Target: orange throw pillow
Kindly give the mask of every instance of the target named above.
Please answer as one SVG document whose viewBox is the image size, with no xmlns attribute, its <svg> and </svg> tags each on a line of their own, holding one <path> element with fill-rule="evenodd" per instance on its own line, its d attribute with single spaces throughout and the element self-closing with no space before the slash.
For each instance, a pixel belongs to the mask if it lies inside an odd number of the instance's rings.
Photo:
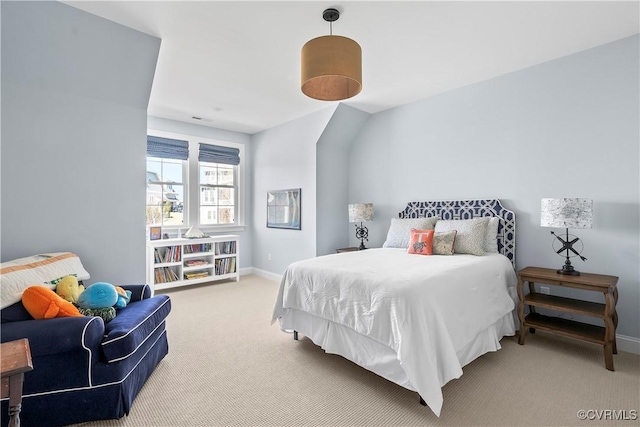
<svg viewBox="0 0 640 427">
<path fill-rule="evenodd" d="M 48 319 L 58 317 L 67 317 L 82 316 L 77 308 L 70 302 L 65 300 L 50 289 L 44 286 L 39 285 L 35 285 L 26 289 L 22 296 L 22 303 L 31 316 L 35 319 Z"/>
<path fill-rule="evenodd" d="M 408 253 L 413 254 L 432 255 L 432 246 L 433 242 L 434 230 L 429 230 L 411 229 L 410 242 L 408 250 Z"/>
</svg>

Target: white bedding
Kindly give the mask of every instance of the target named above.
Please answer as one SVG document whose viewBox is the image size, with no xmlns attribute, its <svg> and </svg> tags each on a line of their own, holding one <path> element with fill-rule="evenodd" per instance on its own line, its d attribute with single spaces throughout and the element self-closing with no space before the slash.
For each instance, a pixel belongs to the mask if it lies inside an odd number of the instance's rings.
<svg viewBox="0 0 640 427">
<path fill-rule="evenodd" d="M 329 255 L 293 263 L 288 267 L 283 276 L 273 314 L 272 322 L 293 312 L 300 311 L 351 329 L 391 349 L 396 356 L 409 383 L 400 385 L 416 390 L 437 416 L 441 413 L 442 401 L 441 387 L 449 381 L 460 376 L 466 360 L 461 361 L 457 354 L 473 342 L 479 334 L 506 318 L 508 326 L 500 328 L 506 336 L 516 333 L 511 314 L 514 308 L 515 273 L 511 262 L 501 254 L 438 256 L 409 255 L 404 249 L 385 248 Z"/>
</svg>

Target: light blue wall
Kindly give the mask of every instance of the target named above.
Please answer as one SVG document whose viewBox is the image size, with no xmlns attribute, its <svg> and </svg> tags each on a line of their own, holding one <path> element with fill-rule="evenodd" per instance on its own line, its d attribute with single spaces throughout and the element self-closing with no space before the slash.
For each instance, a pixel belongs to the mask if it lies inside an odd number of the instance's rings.
<svg viewBox="0 0 640 427">
<path fill-rule="evenodd" d="M 349 146 L 370 115 L 354 108 L 341 104 L 334 104 L 315 113 L 257 134 L 252 137 L 252 145 L 254 161 L 253 184 L 254 188 L 253 235 L 253 267 L 277 275 L 282 274 L 290 263 L 303 259 L 335 252 L 335 248 L 348 246 L 348 217 L 347 213 L 348 197 L 348 154 Z M 301 231 L 266 228 L 266 191 L 289 188 L 302 188 Z"/>
<path fill-rule="evenodd" d="M 348 174 L 349 148 L 353 140 L 362 128 L 370 114 L 343 104 L 339 104 L 318 141 L 316 148 L 316 175 L 317 184 L 316 207 L 316 255 L 323 255 L 335 252 L 337 248 L 347 247 L 349 243 L 349 234 L 356 234 L 353 225 L 348 223 L 348 204 L 359 202 L 349 200 L 348 193 Z"/>
<path fill-rule="evenodd" d="M 113 283 L 142 283 L 145 279 L 145 218 L 144 214 L 147 107 L 161 40 L 57 2 L 1 2 L 2 59 L 1 194 L 1 257 L 3 261 L 49 251 L 72 251 L 79 254 L 93 281 L 107 281 Z"/>
<path fill-rule="evenodd" d="M 577 269 L 620 276 L 619 334 L 640 338 L 640 293 L 639 82 L 639 37 L 633 37 L 370 116 L 348 149 L 354 126 L 344 126 L 343 118 L 354 112 L 335 106 L 251 136 L 150 117 L 149 127 L 250 144 L 246 152 L 251 171 L 247 176 L 247 228 L 241 264 L 280 274 L 293 261 L 327 252 L 347 239 L 356 245 L 348 224 L 338 219 L 347 202 L 374 202 L 377 219 L 369 224 L 370 246 L 382 245 L 390 219 L 411 200 L 448 199 L 497 197 L 517 213 L 518 265 L 560 266 L 563 260 L 551 252 L 549 229 L 538 227 L 541 197 L 586 197 L 595 199 L 594 229 L 573 231 L 583 239 L 588 262 L 575 261 Z M 147 122 L 146 111 L 160 40 L 56 2 L 2 2 L 1 259 L 6 260 L 46 251 L 72 250 L 80 254 L 93 279 L 119 283 L 144 282 L 144 172 Z M 266 229 L 266 191 L 302 187 L 302 231 Z M 338 158 L 345 149 L 349 159 Z M 356 122 L 365 116 L 354 114 Z"/>
<path fill-rule="evenodd" d="M 390 219 L 411 200 L 498 198 L 517 213 L 517 267 L 533 266 L 560 267 L 564 260 L 552 251 L 550 229 L 540 227 L 540 199 L 547 197 L 584 197 L 594 199 L 594 229 L 572 231 L 584 241 L 586 261 L 573 261 L 578 270 L 619 276 L 619 334 L 640 338 L 640 299 L 639 244 L 640 240 L 639 135 L 639 36 L 633 36 L 602 46 L 374 115 L 369 119 L 351 147 L 349 166 L 349 199 L 374 202 L 377 219 L 368 227 L 372 246 L 379 246 L 384 242 Z M 602 296 L 573 291 L 568 294 L 596 300 Z"/>
<path fill-rule="evenodd" d="M 252 245 L 251 220 L 253 212 L 252 199 L 252 163 L 250 143 L 251 139 L 250 135 L 238 132 L 230 131 L 157 117 L 148 116 L 148 128 L 154 130 L 169 132 L 215 140 L 237 143 L 245 145 L 244 157 L 241 158 L 242 169 L 244 172 L 244 192 L 245 218 L 246 225 L 244 230 L 239 230 L 225 231 L 218 234 L 236 234 L 239 236 L 240 254 L 240 268 L 248 268 L 252 266 Z"/>
<path fill-rule="evenodd" d="M 287 266 L 295 261 L 316 256 L 316 143 L 325 129 L 336 107 L 330 106 L 317 112 L 253 135 L 251 143 L 254 169 L 253 174 L 253 267 L 276 274 L 282 274 Z M 275 229 L 266 227 L 266 199 L 268 191 L 301 187 L 301 230 Z"/>
</svg>

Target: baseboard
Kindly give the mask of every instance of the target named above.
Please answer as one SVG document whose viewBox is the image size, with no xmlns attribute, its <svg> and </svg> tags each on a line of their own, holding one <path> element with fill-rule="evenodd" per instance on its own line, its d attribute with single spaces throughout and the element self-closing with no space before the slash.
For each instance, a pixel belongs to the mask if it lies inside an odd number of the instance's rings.
<svg viewBox="0 0 640 427">
<path fill-rule="evenodd" d="M 253 267 L 252 269 L 251 267 L 252 272 L 248 274 L 254 274 L 261 277 L 265 278 L 269 280 L 274 281 L 279 283 L 282 279 L 282 275 L 281 275 L 264 270 Z"/>
<path fill-rule="evenodd" d="M 253 274 L 252 268 L 250 267 L 246 268 L 246 267 L 244 268 L 240 268 L 239 271 L 240 276 L 250 275 Z"/>
<path fill-rule="evenodd" d="M 633 337 L 626 336 L 617 334 L 616 337 L 617 349 L 621 351 L 640 355 L 640 339 Z"/>
</svg>

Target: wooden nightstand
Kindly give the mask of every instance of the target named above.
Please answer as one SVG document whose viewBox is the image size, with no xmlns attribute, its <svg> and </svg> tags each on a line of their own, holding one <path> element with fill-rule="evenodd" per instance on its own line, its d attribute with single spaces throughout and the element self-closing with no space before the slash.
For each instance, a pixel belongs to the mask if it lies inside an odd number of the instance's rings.
<svg viewBox="0 0 640 427">
<path fill-rule="evenodd" d="M 518 283 L 517 290 L 519 299 L 518 312 L 520 323 L 519 344 L 523 345 L 526 333 L 526 328 L 530 328 L 532 333 L 537 329 L 591 342 L 604 346 L 605 367 L 609 370 L 614 371 L 613 354 L 617 354 L 616 333 L 618 318 L 616 311 L 616 305 L 618 298 L 617 285 L 618 277 L 605 275 L 583 273 L 579 276 L 574 276 L 558 274 L 555 269 L 550 269 L 534 267 L 526 267 L 518 272 Z M 603 304 L 550 295 L 542 294 L 536 291 L 535 282 L 603 293 L 605 302 Z M 536 312 L 536 306 L 556 311 L 598 318 L 604 320 L 604 327 L 584 323 L 552 316 L 543 315 Z M 529 294 L 524 297 L 523 286 L 528 281 Z M 530 313 L 525 318 L 524 311 L 524 305 L 530 306 Z"/>
<path fill-rule="evenodd" d="M 339 253 L 346 252 L 357 251 L 359 250 L 358 247 L 345 247 L 347 248 L 342 248 L 336 249 L 336 252 Z"/>
</svg>

